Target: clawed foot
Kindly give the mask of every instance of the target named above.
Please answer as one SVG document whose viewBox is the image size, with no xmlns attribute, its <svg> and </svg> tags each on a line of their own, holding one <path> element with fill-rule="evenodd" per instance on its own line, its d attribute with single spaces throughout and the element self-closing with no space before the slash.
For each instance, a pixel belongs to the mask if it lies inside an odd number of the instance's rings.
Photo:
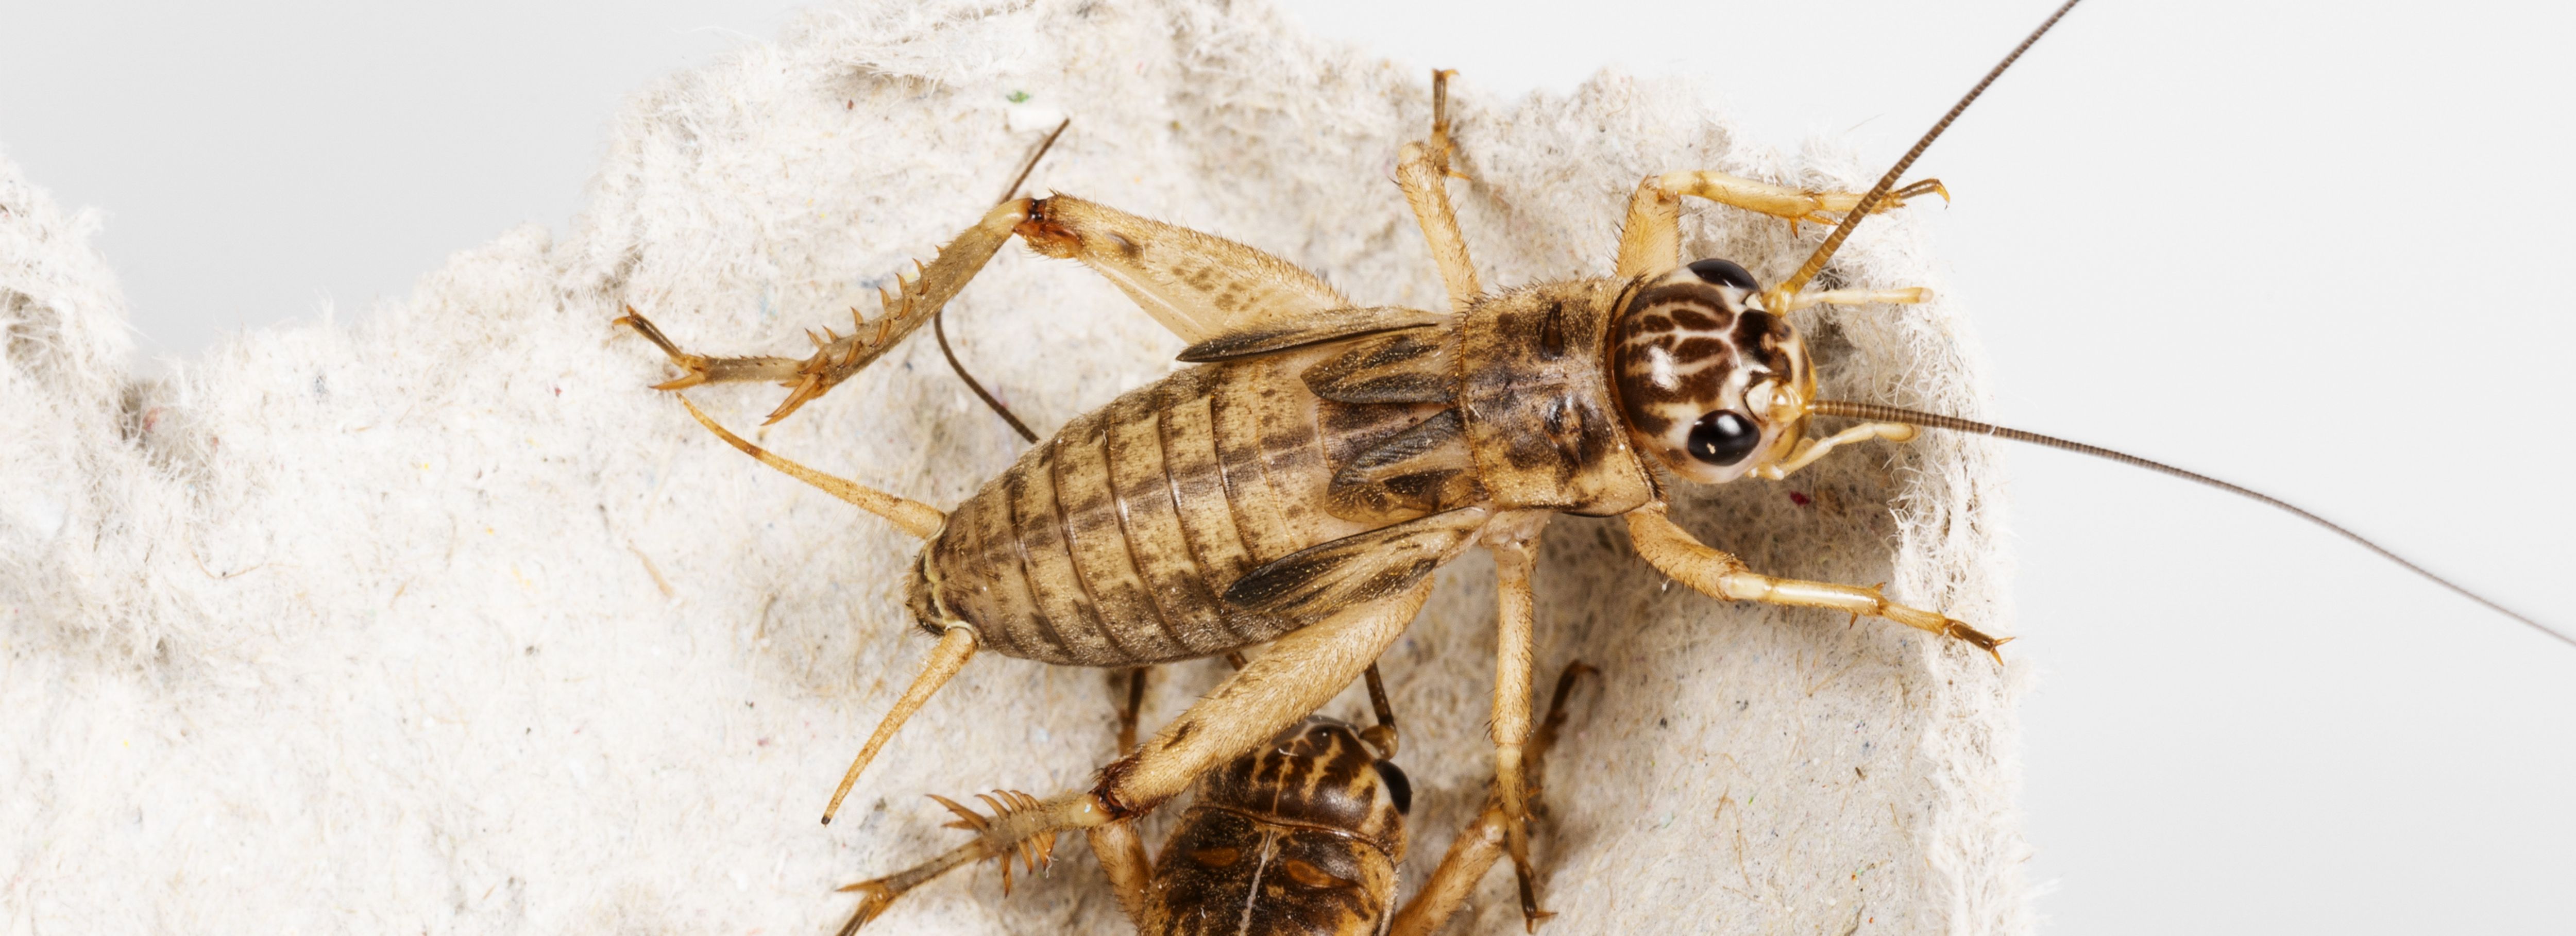
<svg viewBox="0 0 2576 936">
<path fill-rule="evenodd" d="M 929 796 L 959 817 L 943 826 L 982 834 L 990 830 L 992 821 L 1014 812 L 1039 807 L 1040 800 L 1021 791 L 996 790 L 993 794 L 976 794 L 995 815 L 990 819 L 950 799 L 934 794 Z M 1001 867 L 1004 895 L 1008 896 L 1012 885 L 1012 855 L 1019 857 L 1030 874 L 1035 875 L 1050 865 L 1057 837 L 1055 832 L 1049 831 L 1016 843 L 1010 853 L 995 855 Z"/>
<path fill-rule="evenodd" d="M 976 840 L 933 861 L 894 875 L 840 887 L 836 891 L 860 894 L 860 901 L 847 923 L 839 930 L 840 936 L 849 936 L 884 912 L 899 895 L 955 867 L 989 858 L 999 859 L 1005 896 L 1011 890 L 1015 856 L 1032 876 L 1050 866 L 1058 832 L 1053 827 L 997 846 L 994 823 L 1047 807 L 1047 802 L 1020 791 L 998 790 L 990 794 L 976 795 L 993 813 L 989 817 L 948 798 L 934 794 L 929 796 L 958 817 L 944 826 L 977 833 Z"/>
<path fill-rule="evenodd" d="M 1952 619 L 1946 621 L 1943 631 L 1944 636 L 1960 639 L 1988 652 L 1999 666 L 2003 663 L 1999 651 L 2000 646 L 2017 638 L 2009 637 L 1997 638 L 1982 632 L 1963 622 Z"/>
<path fill-rule="evenodd" d="M 1812 223 L 1830 227 L 1840 224 L 1850 211 L 1858 207 L 1860 193 L 1807 191 L 1802 193 L 1819 207 L 1803 216 L 1787 218 L 1795 236 L 1801 223 Z M 1938 179 L 1925 179 L 1904 185 L 1888 192 L 1872 210 L 1871 214 L 1880 214 L 1905 206 L 1908 199 L 1930 194 L 1940 196 L 1946 204 L 1950 199 L 1950 193 Z"/>
<path fill-rule="evenodd" d="M 1536 894 L 1536 873 L 1527 853 L 1526 842 L 1526 816 L 1508 821 L 1506 842 L 1519 845 L 1510 849 L 1526 931 L 1534 935 L 1540 923 L 1556 913 L 1540 908 Z"/>
<path fill-rule="evenodd" d="M 682 352 L 655 325 L 628 306 L 625 315 L 612 321 L 613 325 L 626 325 L 657 346 L 684 372 L 681 378 L 654 385 L 652 389 L 669 391 L 683 389 L 709 382 L 709 363 L 707 357 Z"/>
</svg>

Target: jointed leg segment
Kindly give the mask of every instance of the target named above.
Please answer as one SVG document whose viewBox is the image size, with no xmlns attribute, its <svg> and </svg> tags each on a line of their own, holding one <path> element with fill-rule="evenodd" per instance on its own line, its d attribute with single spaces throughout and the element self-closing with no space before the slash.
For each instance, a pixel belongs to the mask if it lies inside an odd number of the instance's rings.
<svg viewBox="0 0 2576 936">
<path fill-rule="evenodd" d="M 1425 885 L 1391 921 L 1389 936 L 1428 936 L 1436 931 L 1457 911 L 1497 860 L 1506 853 L 1512 814 L 1502 801 L 1499 787 L 1490 793 L 1483 811 L 1460 832 Z M 1595 670 L 1579 661 L 1568 666 L 1556 684 L 1546 719 L 1529 739 L 1523 751 L 1529 787 L 1524 796 L 1533 802 L 1540 792 L 1543 763 L 1567 717 L 1566 703 L 1578 678 Z M 1533 930 L 1545 912 L 1525 916 L 1525 924 Z M 1529 880 L 1521 880 L 1525 910 L 1529 901 Z"/>
<path fill-rule="evenodd" d="M 1629 278 L 1669 269 L 1680 263 L 1679 224 L 1680 197 L 1690 195 L 1792 221 L 1831 224 L 1839 221 L 1839 214 L 1857 208 L 1863 193 L 1805 191 L 1707 171 L 1681 171 L 1643 179 L 1632 198 L 1617 255 L 1617 275 Z M 1938 180 L 1921 180 L 1898 188 L 1872 210 L 1874 215 L 1902 205 L 1905 198 L 1930 194 L 1949 195 Z"/>
<path fill-rule="evenodd" d="M 1526 784 L 1523 759 L 1530 730 L 1530 701 L 1534 647 L 1534 596 L 1530 578 L 1535 562 L 1535 536 L 1490 543 L 1497 571 L 1498 599 L 1497 659 L 1490 733 L 1495 746 L 1496 768 L 1493 797 L 1501 808 L 1506 850 L 1513 862 L 1525 917 L 1532 925 L 1547 913 L 1538 906 L 1528 848 Z"/>
<path fill-rule="evenodd" d="M 1396 179 L 1423 232 L 1450 299 L 1452 311 L 1464 313 L 1469 302 L 1483 291 L 1468 252 L 1445 186 L 1448 178 L 1456 174 L 1451 165 L 1452 149 L 1446 112 L 1446 82 L 1455 72 L 1449 69 L 1433 72 L 1434 122 L 1429 140 L 1404 144 L 1399 153 Z"/>
<path fill-rule="evenodd" d="M 710 382 L 779 381 L 795 388 L 765 421 L 772 424 L 859 372 L 936 314 L 981 268 L 1029 215 L 1031 200 L 1013 199 L 996 206 L 978 224 L 963 231 L 927 266 L 916 264 L 916 277 L 899 280 L 893 292 L 880 291 L 881 314 L 874 322 L 863 319 L 852 309 L 854 332 L 848 335 L 809 336 L 818 347 L 814 355 L 801 361 L 776 357 L 714 358 L 683 352 L 632 309 L 616 323 L 630 325 L 661 348 L 685 373 L 681 378 L 659 385 L 656 389 L 677 389 Z"/>
<path fill-rule="evenodd" d="M 1881 618 L 1941 636 L 1960 639 L 1988 652 L 2001 662 L 1998 647 L 2012 638 L 1994 638 L 1946 615 L 1889 602 L 1877 588 L 1778 578 L 1754 573 L 1733 555 L 1703 545 L 1667 518 L 1664 506 L 1658 502 L 1626 514 L 1635 549 L 1652 565 L 1666 575 L 1712 597 L 1838 610 L 1857 615 Z"/>
<path fill-rule="evenodd" d="M 1027 844 L 1072 829 L 1094 829 L 1131 819 L 1182 792 L 1199 774 L 1269 738 L 1322 705 L 1362 673 L 1403 630 L 1429 595 L 1427 582 L 1409 592 L 1347 610 L 1279 638 L 1271 648 L 1194 705 L 1135 752 L 1108 765 L 1092 789 L 1066 791 L 1044 800 L 1015 801 L 976 827 L 977 839 L 933 860 L 900 873 L 843 888 L 863 895 L 846 932 L 877 916 L 901 894 L 953 868 L 982 859 L 1029 853 Z M 1109 848 L 1121 851 L 1125 846 L 1111 833 Z"/>
</svg>

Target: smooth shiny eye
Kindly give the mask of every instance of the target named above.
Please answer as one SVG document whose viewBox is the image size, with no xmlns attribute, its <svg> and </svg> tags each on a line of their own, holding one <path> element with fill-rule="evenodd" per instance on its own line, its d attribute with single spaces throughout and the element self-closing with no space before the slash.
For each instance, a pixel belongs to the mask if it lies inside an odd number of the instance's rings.
<svg viewBox="0 0 2576 936">
<path fill-rule="evenodd" d="M 1731 261 L 1711 257 L 1688 264 L 1688 269 L 1705 282 L 1717 285 L 1732 286 L 1748 292 L 1759 292 L 1759 287 L 1754 277 L 1743 267 Z"/>
<path fill-rule="evenodd" d="M 1729 466 L 1741 461 L 1754 450 L 1761 440 L 1761 431 L 1751 420 L 1732 411 L 1720 410 L 1707 413 L 1692 426 L 1687 439 L 1687 450 L 1694 459 L 1716 466 Z"/>
<path fill-rule="evenodd" d="M 1409 779 L 1403 771 L 1390 761 L 1375 761 L 1374 765 L 1399 814 L 1409 814 L 1411 794 Z"/>
</svg>

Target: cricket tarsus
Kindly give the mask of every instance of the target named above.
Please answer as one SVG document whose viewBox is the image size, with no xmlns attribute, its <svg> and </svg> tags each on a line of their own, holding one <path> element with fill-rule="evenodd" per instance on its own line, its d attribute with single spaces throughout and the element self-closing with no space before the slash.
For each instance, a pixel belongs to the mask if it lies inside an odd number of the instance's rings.
<svg viewBox="0 0 2576 936">
<path fill-rule="evenodd" d="M 1890 406 L 1844 401 L 1818 400 L 1808 407 L 1813 414 L 1906 424 L 1992 436 L 2090 455 L 2173 476 L 2236 494 L 2283 510 L 2327 529 L 2443 587 L 2574 647 L 2576 639 L 2439 575 L 2346 528 L 2309 511 L 2272 496 L 2219 479 L 2119 451 L 2025 431 L 1946 415 L 1913 411 Z"/>
</svg>

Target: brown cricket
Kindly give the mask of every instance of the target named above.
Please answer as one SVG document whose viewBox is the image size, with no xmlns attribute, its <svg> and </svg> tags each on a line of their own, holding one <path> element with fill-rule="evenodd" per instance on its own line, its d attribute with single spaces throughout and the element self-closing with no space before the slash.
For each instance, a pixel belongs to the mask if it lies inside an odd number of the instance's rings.
<svg viewBox="0 0 2576 936">
<path fill-rule="evenodd" d="M 940 640 L 928 663 L 853 760 L 824 819 L 901 725 L 981 648 L 1052 663 L 1119 668 L 1216 655 L 1267 642 L 1271 648 L 1081 790 L 999 801 L 972 842 L 921 866 L 863 884 L 857 923 L 941 871 L 982 858 L 1042 852 L 1063 829 L 1099 830 L 1141 815 L 1322 705 L 1396 639 L 1427 596 L 1429 573 L 1476 545 L 1494 553 L 1500 606 L 1491 733 L 1503 842 L 1523 883 L 1524 913 L 1537 920 L 1525 830 L 1533 620 L 1530 576 L 1536 538 L 1556 514 L 1623 517 L 1640 556 L 1665 575 L 1714 598 L 1811 607 L 1893 621 L 1991 653 L 2004 641 L 1941 613 L 1891 602 L 1875 587 L 1770 577 L 1695 539 L 1665 516 L 1670 485 L 1784 477 L 1842 445 L 1911 438 L 1917 425 L 1998 435 L 2105 455 L 2248 494 L 2324 522 L 2276 500 L 2139 458 L 1939 415 L 1816 397 L 1816 370 L 1787 315 L 1816 305 L 1920 303 L 1925 290 L 1810 290 L 1809 285 L 1863 217 L 1942 190 L 1938 182 L 1895 183 L 1938 134 L 2074 4 L 2070 0 L 2004 58 L 1866 194 L 1801 191 L 1711 172 L 1683 171 L 1643 179 L 1630 200 L 1611 275 L 1488 291 L 1479 281 L 1445 190 L 1451 158 L 1443 72 L 1434 73 L 1431 133 L 1400 150 L 1396 180 L 1424 233 L 1449 297 L 1440 310 L 1358 305 L 1294 264 L 1233 241 L 1145 219 L 1073 197 L 1007 198 L 884 299 L 886 313 L 847 336 L 826 334 L 813 356 L 712 358 L 684 352 L 638 314 L 620 319 L 662 348 L 685 373 L 661 390 L 725 381 L 779 381 L 793 388 L 772 423 L 854 375 L 938 312 L 1013 235 L 1042 255 L 1083 261 L 1188 342 L 1186 368 L 1071 421 L 950 512 L 828 476 L 759 449 L 688 406 L 698 421 L 742 450 L 926 539 L 907 589 L 914 617 Z M 1834 229 L 1790 278 L 1766 288 L 1730 260 L 1682 261 L 1677 220 L 1683 195 Z M 1808 434 L 1817 416 L 1875 419 L 1819 439 Z M 2419 572 L 2423 570 L 2332 524 L 2325 525 Z"/>
</svg>

